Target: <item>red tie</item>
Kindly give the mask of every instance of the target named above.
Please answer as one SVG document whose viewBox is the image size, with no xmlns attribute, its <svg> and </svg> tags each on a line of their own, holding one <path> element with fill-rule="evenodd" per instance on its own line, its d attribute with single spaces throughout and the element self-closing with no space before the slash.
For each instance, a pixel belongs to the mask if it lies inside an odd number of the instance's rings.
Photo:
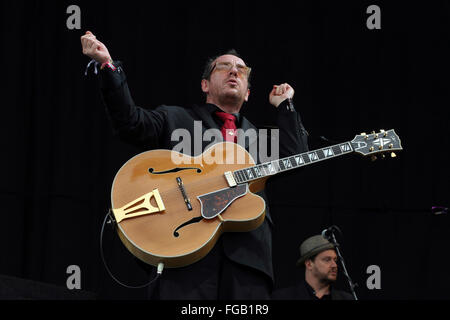
<svg viewBox="0 0 450 320">
<path fill-rule="evenodd" d="M 236 119 L 237 118 L 233 115 L 228 113 L 216 111 L 216 115 L 223 120 L 223 125 L 221 129 L 221 131 L 225 141 L 236 142 L 237 140 L 237 135 L 236 137 L 237 132 L 236 130 L 237 128 L 235 123 Z"/>
</svg>

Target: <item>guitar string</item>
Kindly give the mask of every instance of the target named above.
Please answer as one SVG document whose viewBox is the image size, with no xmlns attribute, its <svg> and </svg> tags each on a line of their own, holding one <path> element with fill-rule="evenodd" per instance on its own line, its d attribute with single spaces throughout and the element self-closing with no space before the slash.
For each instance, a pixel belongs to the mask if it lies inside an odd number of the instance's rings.
<svg viewBox="0 0 450 320">
<path fill-rule="evenodd" d="M 200 187 L 205 184 L 210 184 L 214 180 L 220 180 L 224 179 L 224 172 L 220 175 L 208 177 L 199 176 L 199 178 L 195 181 L 189 181 L 188 188 L 184 182 L 182 187 L 184 187 L 189 198 L 190 190 Z M 182 195 L 180 188 L 175 181 L 174 187 L 169 187 L 171 188 L 164 189 L 163 193 L 160 191 L 161 195 L 168 197 L 175 195 L 173 194 L 178 194 Z M 271 174 L 265 174 L 263 173 L 260 177 L 245 179 L 245 181 L 240 182 L 237 184 L 242 184 L 252 182 L 265 177 L 273 175 Z M 233 172 L 248 169 L 255 168 L 261 165 L 250 165 L 252 166 L 229 171 Z M 276 172 L 277 173 L 284 171 L 282 168 L 281 170 Z M 294 168 L 301 167 L 299 166 L 293 167 Z M 223 188 L 222 186 L 218 188 Z M 289 170 L 289 168 L 285 170 Z"/>
<path fill-rule="evenodd" d="M 238 182 L 238 184 L 242 184 L 252 182 L 264 177 L 271 176 L 278 173 L 298 168 L 315 162 L 315 160 L 310 162 L 299 165 L 287 167 L 283 169 L 279 166 L 275 168 L 276 172 L 274 173 L 265 173 L 266 170 L 262 168 L 269 164 L 274 163 L 271 161 L 259 164 L 252 164 L 248 167 L 236 169 L 237 170 L 229 170 L 232 172 L 242 171 L 248 169 L 258 169 L 258 171 L 262 173 L 261 176 L 259 176 L 248 178 L 244 177 L 245 181 Z M 208 184 L 214 180 L 220 179 L 225 176 L 223 172 L 220 176 L 205 177 L 201 177 L 201 175 L 197 181 L 190 181 L 188 189 L 183 182 L 183 186 L 189 199 L 189 188 L 190 190 L 194 189 L 202 184 Z M 333 146 L 293 155 L 275 160 L 279 163 L 285 160 L 289 161 L 297 156 L 301 156 L 306 155 L 312 152 L 323 151 L 325 149 L 341 145 L 339 144 Z M 180 188 L 176 182 L 175 186 L 164 190 L 162 195 L 169 197 L 173 196 L 175 194 L 179 194 L 183 196 L 181 192 Z M 346 154 L 348 152 L 344 152 L 340 154 L 335 154 L 331 157 L 326 158 L 333 158 L 337 156 Z"/>
</svg>

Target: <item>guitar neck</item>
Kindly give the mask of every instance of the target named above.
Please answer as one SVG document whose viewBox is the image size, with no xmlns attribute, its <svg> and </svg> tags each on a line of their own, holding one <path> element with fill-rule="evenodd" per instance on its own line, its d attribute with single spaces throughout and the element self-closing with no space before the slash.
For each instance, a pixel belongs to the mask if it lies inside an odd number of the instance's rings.
<svg viewBox="0 0 450 320">
<path fill-rule="evenodd" d="M 256 180 L 290 170 L 305 166 L 310 164 L 340 156 L 354 152 L 351 142 L 344 142 L 331 146 L 279 159 L 264 163 L 254 166 L 234 171 L 232 173 L 237 184 L 245 183 Z"/>
</svg>

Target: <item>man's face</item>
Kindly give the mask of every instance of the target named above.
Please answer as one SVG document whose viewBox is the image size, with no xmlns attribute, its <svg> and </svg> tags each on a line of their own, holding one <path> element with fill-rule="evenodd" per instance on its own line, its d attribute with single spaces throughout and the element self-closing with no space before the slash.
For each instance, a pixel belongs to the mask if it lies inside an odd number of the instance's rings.
<svg viewBox="0 0 450 320">
<path fill-rule="evenodd" d="M 203 79 L 202 82 L 202 89 L 207 95 L 207 102 L 218 104 L 241 104 L 245 101 L 247 101 L 250 91 L 248 88 L 248 76 L 245 72 L 247 68 L 243 60 L 233 55 L 224 55 L 217 58 L 213 64 L 213 68 L 209 80 Z"/>
<path fill-rule="evenodd" d="M 337 256 L 335 250 L 329 249 L 331 250 L 326 250 L 322 252 L 317 255 L 314 261 L 310 260 L 307 263 L 307 267 L 316 278 L 323 282 L 332 282 L 336 281 L 337 277 L 337 268 L 338 270 L 337 261 Z"/>
</svg>

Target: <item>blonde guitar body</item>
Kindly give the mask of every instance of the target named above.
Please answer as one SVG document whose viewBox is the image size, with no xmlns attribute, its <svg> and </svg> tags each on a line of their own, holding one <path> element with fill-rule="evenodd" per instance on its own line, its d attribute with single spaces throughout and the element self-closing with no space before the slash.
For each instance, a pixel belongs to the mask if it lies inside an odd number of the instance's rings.
<svg viewBox="0 0 450 320">
<path fill-rule="evenodd" d="M 256 165 L 249 152 L 237 144 L 226 142 L 216 144 L 197 157 L 193 157 L 169 150 L 152 150 L 137 155 L 124 164 L 115 176 L 111 193 L 111 201 L 118 234 L 124 244 L 133 255 L 145 262 L 155 266 L 162 262 L 166 268 L 182 267 L 193 263 L 204 257 L 213 247 L 223 232 L 241 232 L 250 231 L 261 225 L 265 216 L 265 201 L 253 193 L 264 188 L 266 178 L 259 179 L 250 183 L 240 184 L 230 187 L 224 173 Z"/>
</svg>

